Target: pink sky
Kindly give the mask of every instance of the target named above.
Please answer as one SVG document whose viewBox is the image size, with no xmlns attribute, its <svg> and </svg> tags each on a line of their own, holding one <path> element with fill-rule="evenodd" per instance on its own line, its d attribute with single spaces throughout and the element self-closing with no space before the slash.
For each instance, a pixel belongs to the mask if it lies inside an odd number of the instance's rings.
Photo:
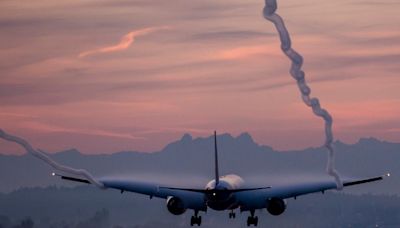
<svg viewBox="0 0 400 228">
<path fill-rule="evenodd" d="M 270 22 L 264 20 L 261 14 L 264 1 L 186 1 L 99 1 L 95 0 L 73 1 L 55 1 L 42 0 L 26 3 L 10 0 L 4 0 L 0 8 L 0 25 L 2 33 L 0 37 L 0 128 L 29 140 L 34 146 L 52 152 L 75 148 L 85 153 L 107 153 L 125 150 L 156 151 L 187 133 L 197 136 L 209 136 L 215 131 L 237 135 L 243 132 L 251 133 L 256 142 L 282 150 L 302 148 L 321 145 L 324 141 L 322 120 L 314 116 L 301 100 L 296 86 L 289 74 L 289 60 L 281 53 L 277 34 Z M 354 0 L 318 1 L 307 0 L 303 1 L 288 0 L 280 2 L 279 14 L 284 17 L 291 34 L 294 48 L 304 56 L 306 77 L 314 95 L 320 98 L 322 105 L 330 111 L 334 119 L 334 138 L 347 142 L 355 142 L 361 137 L 376 137 L 383 140 L 400 142 L 400 79 L 398 73 L 400 69 L 400 5 L 397 1 L 387 0 L 362 2 Z M 0 154 L 23 153 L 17 146 L 0 141 Z"/>
</svg>

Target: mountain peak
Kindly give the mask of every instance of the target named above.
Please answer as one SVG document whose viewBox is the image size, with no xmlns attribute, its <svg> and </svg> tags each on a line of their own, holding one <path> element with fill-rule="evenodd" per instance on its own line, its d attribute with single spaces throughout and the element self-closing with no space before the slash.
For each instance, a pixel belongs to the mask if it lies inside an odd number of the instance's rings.
<svg viewBox="0 0 400 228">
<path fill-rule="evenodd" d="M 55 153 L 55 155 L 59 156 L 70 155 L 82 155 L 77 149 L 73 148 L 66 150 Z"/>
<path fill-rule="evenodd" d="M 246 132 L 242 133 L 237 137 L 235 138 L 241 142 L 245 142 L 254 143 L 254 141 L 252 137 L 249 133 Z"/>
<path fill-rule="evenodd" d="M 185 133 L 180 140 L 182 142 L 190 142 L 194 139 L 193 138 L 190 134 L 186 133 Z"/>
<path fill-rule="evenodd" d="M 378 143 L 382 143 L 382 141 L 380 141 L 380 140 L 373 137 L 369 137 L 367 138 L 360 138 L 357 143 L 358 144 L 365 144 Z"/>
</svg>

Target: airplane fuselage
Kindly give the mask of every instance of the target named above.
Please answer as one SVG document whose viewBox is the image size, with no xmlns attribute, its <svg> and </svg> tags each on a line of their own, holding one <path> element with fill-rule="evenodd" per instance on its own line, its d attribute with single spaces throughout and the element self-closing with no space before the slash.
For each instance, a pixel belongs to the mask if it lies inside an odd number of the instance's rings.
<svg viewBox="0 0 400 228">
<path fill-rule="evenodd" d="M 205 189 L 210 190 L 216 190 L 214 191 L 210 191 L 210 193 L 206 194 L 206 203 L 209 208 L 220 211 L 224 210 L 228 210 L 235 209 L 239 207 L 239 205 L 234 193 L 225 192 L 220 190 L 232 190 L 241 188 L 244 182 L 242 178 L 233 174 L 220 177 L 217 186 L 215 180 L 210 181 L 206 186 Z"/>
</svg>

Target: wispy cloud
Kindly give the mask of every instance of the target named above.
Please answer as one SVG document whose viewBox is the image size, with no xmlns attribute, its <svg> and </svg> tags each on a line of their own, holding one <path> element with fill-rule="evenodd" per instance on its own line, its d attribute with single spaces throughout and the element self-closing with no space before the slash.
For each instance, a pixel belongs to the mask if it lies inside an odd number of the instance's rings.
<svg viewBox="0 0 400 228">
<path fill-rule="evenodd" d="M 16 1 L 8 0 L 0 4 L 0 25 L 2 32 L 0 39 L 0 126 L 32 139 L 49 150 L 56 151 L 72 146 L 93 153 L 127 150 L 156 151 L 185 132 L 197 135 L 207 135 L 216 127 L 222 131 L 235 132 L 246 131 L 255 132 L 261 143 L 284 149 L 317 144 L 311 136 L 320 137 L 320 125 L 308 126 L 313 117 L 302 105 L 295 109 L 285 104 L 298 101 L 293 80 L 289 75 L 286 57 L 280 52 L 278 36 L 271 25 L 262 20 L 259 1 L 180 1 L 180 5 L 160 0 L 113 0 L 57 1 L 39 0 L 32 4 L 20 4 Z M 394 129 L 400 129 L 396 116 L 400 115 L 399 95 L 400 47 L 400 15 L 396 10 L 399 0 L 362 0 L 341 0 L 337 3 L 326 0 L 320 2 L 288 0 L 281 6 L 292 18 L 287 25 L 294 31 L 293 44 L 305 55 L 308 81 L 316 88 L 314 93 L 327 99 L 325 104 L 333 110 L 339 137 L 346 140 L 372 135 L 399 142 L 400 136 Z M 395 102 L 378 104 L 368 103 L 377 100 L 395 100 Z M 350 100 L 348 105 L 335 106 L 339 101 Z M 148 138 L 152 140 L 133 140 L 131 136 Z M 33 122 L 51 126 L 26 125 Z M 16 151 L 1 146 L 0 151 Z M 298 139 L 288 143 L 287 137 Z M 217 110 L 211 113 L 203 110 Z"/>
<path fill-rule="evenodd" d="M 245 58 L 257 55 L 261 55 L 269 53 L 268 49 L 272 49 L 265 45 L 257 45 L 253 46 L 246 46 L 238 47 L 228 50 L 221 51 L 218 55 L 217 53 L 217 59 L 226 60 L 233 60 L 238 59 Z"/>
<path fill-rule="evenodd" d="M 213 31 L 209 32 L 197 33 L 188 38 L 189 41 L 201 41 L 218 42 L 222 40 L 226 41 L 227 40 L 237 40 L 242 41 L 243 39 L 247 39 L 263 38 L 267 36 L 272 36 L 276 34 L 274 34 L 266 32 L 262 32 L 249 30 L 231 30 L 227 31 Z"/>
<path fill-rule="evenodd" d="M 31 118 L 34 116 L 31 114 L 26 114 L 14 113 L 4 112 L 0 112 L 0 116 L 7 117 L 23 118 Z"/>
<path fill-rule="evenodd" d="M 25 122 L 24 125 L 25 128 L 29 128 L 44 132 L 54 133 L 59 132 L 76 134 L 91 135 L 109 137 L 123 138 L 127 139 L 136 140 L 141 140 L 145 139 L 145 138 L 132 135 L 133 134 L 115 132 L 106 130 L 97 129 L 69 128 L 65 127 L 46 124 L 32 121 L 33 122 Z"/>
<path fill-rule="evenodd" d="M 135 42 L 135 38 L 139 36 L 143 36 L 160 30 L 170 29 L 169 28 L 168 26 L 163 26 L 159 27 L 151 27 L 138 30 L 132 31 L 123 36 L 118 44 L 99 48 L 82 52 L 78 55 L 79 58 L 83 58 L 88 56 L 97 54 L 114 52 L 121 51 L 127 49 Z"/>
<path fill-rule="evenodd" d="M 387 132 L 389 132 L 400 133 L 400 128 L 390 128 L 392 129 L 388 129 Z"/>
</svg>

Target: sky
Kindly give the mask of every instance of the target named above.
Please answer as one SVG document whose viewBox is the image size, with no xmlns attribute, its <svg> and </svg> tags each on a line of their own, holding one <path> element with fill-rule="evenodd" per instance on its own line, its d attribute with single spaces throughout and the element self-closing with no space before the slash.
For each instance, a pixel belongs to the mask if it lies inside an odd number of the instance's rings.
<svg viewBox="0 0 400 228">
<path fill-rule="evenodd" d="M 199 137 L 210 136 L 214 130 L 236 136 L 243 132 L 249 132 L 256 142 L 280 150 L 288 150 L 319 146 L 324 143 L 323 121 L 313 115 L 311 110 L 303 104 L 294 80 L 289 74 L 290 63 L 280 50 L 279 38 L 273 25 L 261 16 L 265 1 L 213 0 L 192 1 L 136 0 L 36 0 L 1 0 L 0 6 L 0 127 L 8 132 L 25 138 L 38 148 L 52 153 L 74 147 L 87 154 L 106 153 L 131 150 L 147 152 L 157 151 L 186 133 Z M 320 98 L 321 104 L 332 114 L 334 121 L 334 138 L 351 144 L 362 137 L 374 137 L 388 141 L 400 142 L 400 78 L 398 74 L 400 67 L 400 2 L 396 0 L 335 0 L 287 0 L 279 2 L 278 12 L 284 19 L 291 34 L 293 47 L 305 57 L 304 68 L 312 96 Z M 16 145 L 0 141 L 0 154 L 22 154 L 23 150 Z"/>
</svg>

